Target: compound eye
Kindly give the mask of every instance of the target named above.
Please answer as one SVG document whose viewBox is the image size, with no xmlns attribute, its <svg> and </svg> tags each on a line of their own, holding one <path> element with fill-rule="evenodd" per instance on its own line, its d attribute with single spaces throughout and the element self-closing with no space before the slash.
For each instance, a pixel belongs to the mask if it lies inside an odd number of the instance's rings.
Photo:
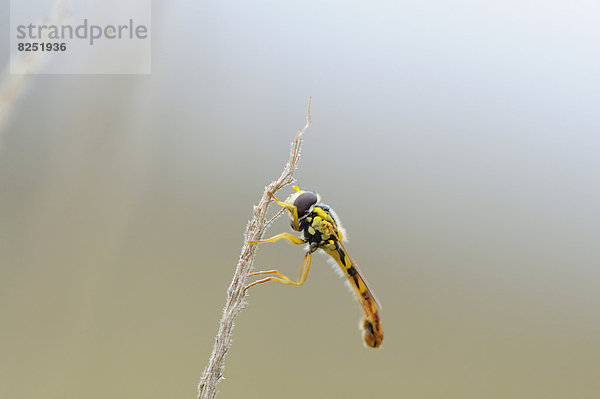
<svg viewBox="0 0 600 399">
<path fill-rule="evenodd" d="M 306 191 L 298 196 L 295 200 L 293 205 L 297 207 L 298 217 L 300 218 L 305 217 L 311 207 L 317 202 L 318 198 L 316 194 L 312 192 Z"/>
</svg>

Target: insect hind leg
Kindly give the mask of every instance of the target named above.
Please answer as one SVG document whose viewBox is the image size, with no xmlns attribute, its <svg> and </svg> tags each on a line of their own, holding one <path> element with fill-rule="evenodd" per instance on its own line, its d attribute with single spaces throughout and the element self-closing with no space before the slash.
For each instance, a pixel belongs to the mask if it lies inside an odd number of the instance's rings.
<svg viewBox="0 0 600 399">
<path fill-rule="evenodd" d="M 312 257 L 312 254 L 309 250 L 305 255 L 298 280 L 294 281 L 277 270 L 266 271 L 256 272 L 249 275 L 250 276 L 273 274 L 280 276 L 280 278 L 274 277 L 268 277 L 255 281 L 251 283 L 245 287 L 243 293 L 245 294 L 248 289 L 253 286 L 265 283 L 269 281 L 273 281 L 288 285 L 299 286 L 303 285 L 306 280 L 308 273 L 310 269 Z"/>
<path fill-rule="evenodd" d="M 270 238 L 262 240 L 252 241 L 248 241 L 249 244 L 268 243 L 279 241 L 279 240 L 284 239 L 289 242 L 295 245 L 300 245 L 306 243 L 306 241 L 293 235 L 289 233 L 280 233 Z"/>
</svg>

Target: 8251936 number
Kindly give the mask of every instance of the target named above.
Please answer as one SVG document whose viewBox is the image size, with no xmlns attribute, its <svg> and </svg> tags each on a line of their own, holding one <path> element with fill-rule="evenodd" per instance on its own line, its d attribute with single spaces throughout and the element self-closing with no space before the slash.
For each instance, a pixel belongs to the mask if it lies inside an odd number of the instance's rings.
<svg viewBox="0 0 600 399">
<path fill-rule="evenodd" d="M 43 43 L 37 43 L 18 43 L 17 47 L 18 51 L 66 51 L 66 43 L 53 43 L 49 42 Z"/>
</svg>

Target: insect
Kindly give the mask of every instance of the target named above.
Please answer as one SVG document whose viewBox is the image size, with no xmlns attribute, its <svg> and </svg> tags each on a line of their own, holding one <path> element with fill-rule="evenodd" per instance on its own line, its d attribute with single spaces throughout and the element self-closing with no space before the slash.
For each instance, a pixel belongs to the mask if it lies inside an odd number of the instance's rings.
<svg viewBox="0 0 600 399">
<path fill-rule="evenodd" d="M 304 238 L 300 238 L 288 233 L 281 233 L 267 239 L 258 241 L 248 241 L 252 244 L 275 242 L 284 239 L 295 245 L 308 244 L 298 280 L 294 281 L 277 270 L 261 271 L 252 273 L 248 276 L 276 275 L 257 280 L 246 286 L 244 292 L 250 287 L 270 281 L 296 286 L 303 285 L 307 277 L 311 264 L 312 254 L 319 249 L 328 254 L 338 265 L 347 279 L 364 313 L 360 326 L 365 346 L 376 348 L 381 345 L 383 338 L 383 331 L 379 314 L 380 306 L 368 287 L 366 282 L 343 244 L 345 234 L 337 216 L 328 205 L 320 203 L 320 197 L 314 192 L 303 190 L 294 185 L 295 193 L 291 194 L 284 202 L 280 202 L 274 194 L 269 193 L 276 203 L 287 210 L 290 217 L 290 225 L 293 230 L 302 232 Z"/>
</svg>

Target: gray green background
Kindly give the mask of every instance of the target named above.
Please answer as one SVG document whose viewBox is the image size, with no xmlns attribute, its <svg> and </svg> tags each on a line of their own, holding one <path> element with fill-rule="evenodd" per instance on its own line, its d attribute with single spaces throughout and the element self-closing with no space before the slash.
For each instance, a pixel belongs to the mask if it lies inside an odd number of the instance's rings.
<svg viewBox="0 0 600 399">
<path fill-rule="evenodd" d="M 278 176 L 288 156 L 290 140 L 304 122 L 307 98 L 313 96 L 313 125 L 306 135 L 297 182 L 316 191 L 338 212 L 350 236 L 348 248 L 383 305 L 384 345 L 376 350 L 363 348 L 358 329 L 359 307 L 323 257 L 315 257 L 307 283 L 301 289 L 274 284 L 254 288 L 237 322 L 220 392 L 220 398 L 596 398 L 600 396 L 600 115 L 599 5 L 594 1 L 430 1 L 416 2 L 367 1 L 307 2 L 179 1 L 153 3 L 153 60 L 151 76 L 34 76 L 2 133 L 0 149 L 0 398 L 192 398 L 211 349 L 248 218 L 265 185 Z M 261 246 L 254 266 L 296 275 L 302 260 L 302 249 L 282 243 Z M 8 35 L 0 36 L 2 64 L 8 63 Z M 283 217 L 268 233 L 290 230 Z M 8 26 L 8 6 L 0 8 L 1 24 Z"/>
</svg>

